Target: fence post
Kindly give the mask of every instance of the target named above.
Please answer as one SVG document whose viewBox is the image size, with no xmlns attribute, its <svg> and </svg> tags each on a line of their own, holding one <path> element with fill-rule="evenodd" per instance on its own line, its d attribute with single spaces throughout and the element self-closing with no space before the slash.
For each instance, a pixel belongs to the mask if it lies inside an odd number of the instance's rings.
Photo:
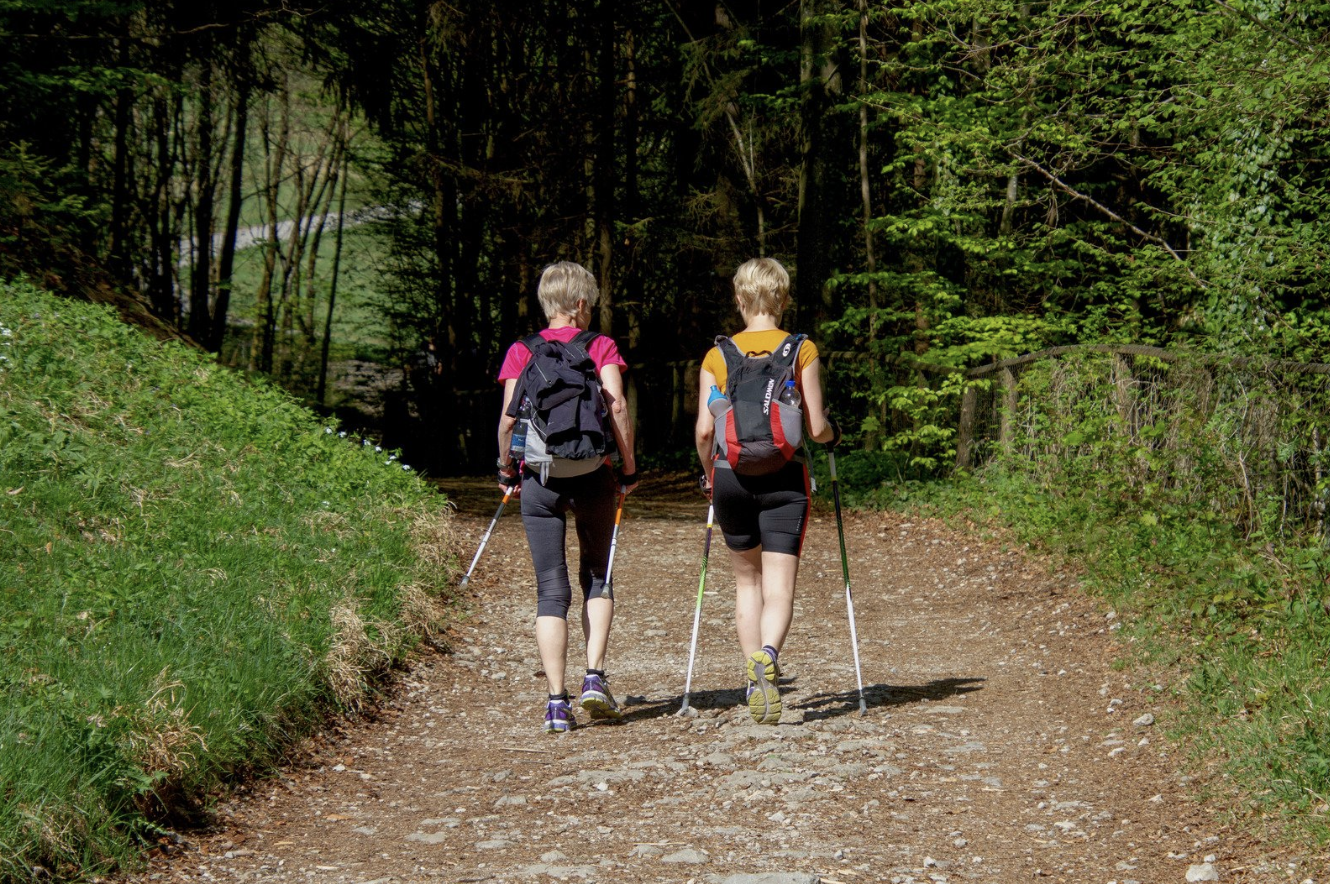
<svg viewBox="0 0 1330 884">
<path fill-rule="evenodd" d="M 1133 381 L 1132 367 L 1127 357 L 1121 353 L 1113 353 L 1114 403 L 1127 437 L 1132 439 L 1133 429 L 1131 421 L 1131 388 Z"/>
<path fill-rule="evenodd" d="M 972 384 L 967 384 L 964 389 L 962 397 L 960 421 L 957 435 L 956 464 L 958 468 L 966 468 L 970 467 L 971 448 L 973 437 L 977 394 L 975 388 Z"/>
<path fill-rule="evenodd" d="M 1004 453 L 1009 455 L 1012 451 L 1014 442 L 1014 435 L 1015 415 L 1018 404 L 1016 378 L 1011 368 L 1003 368 L 1001 374 L 1001 384 L 1003 393 L 999 432 L 999 440 Z"/>
</svg>

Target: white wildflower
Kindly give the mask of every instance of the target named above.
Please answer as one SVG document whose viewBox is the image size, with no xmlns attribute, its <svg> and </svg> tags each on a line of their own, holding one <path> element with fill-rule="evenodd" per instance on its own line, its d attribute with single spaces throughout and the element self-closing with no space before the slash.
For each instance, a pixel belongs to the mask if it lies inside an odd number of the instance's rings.
<svg viewBox="0 0 1330 884">
<path fill-rule="evenodd" d="M 348 435 L 346 431 L 342 431 L 338 433 L 339 438 L 344 438 Z"/>
<path fill-rule="evenodd" d="M 332 428 L 329 427 L 325 427 L 325 434 L 331 435 L 333 432 Z"/>
</svg>

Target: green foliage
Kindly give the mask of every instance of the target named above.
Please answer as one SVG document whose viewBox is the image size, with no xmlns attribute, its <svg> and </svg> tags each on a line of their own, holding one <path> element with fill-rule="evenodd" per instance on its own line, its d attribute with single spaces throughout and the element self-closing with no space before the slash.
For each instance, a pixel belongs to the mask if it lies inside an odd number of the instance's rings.
<svg viewBox="0 0 1330 884">
<path fill-rule="evenodd" d="M 374 669 L 402 656 L 411 643 L 420 590 L 437 591 L 449 574 L 422 529 L 441 518 L 442 502 L 391 454 L 340 437 L 273 387 L 250 385 L 191 350 L 148 340 L 97 308 L 61 301 L 20 283 L 0 285 L 0 600 L 0 831 L 0 880 L 30 880 L 42 869 L 68 876 L 94 872 L 124 859 L 160 810 L 198 799 L 227 772 L 265 764 L 331 705 L 356 703 Z"/>
<path fill-rule="evenodd" d="M 1020 374 L 1018 406 L 1011 416 L 1012 436 L 985 468 L 947 483 L 899 483 L 879 486 L 865 496 L 875 505 L 920 507 L 945 516 L 962 515 L 1003 529 L 1018 540 L 1087 568 L 1086 583 L 1106 598 L 1157 664 L 1177 667 L 1187 703 L 1177 727 L 1199 758 L 1222 760 L 1238 793 L 1261 812 L 1285 816 L 1291 838 L 1330 839 L 1324 811 L 1330 790 L 1325 739 L 1330 730 L 1330 682 L 1324 663 L 1330 651 L 1330 546 L 1327 542 L 1325 455 L 1330 392 L 1324 376 L 1283 373 L 1266 367 L 1198 359 L 1167 363 L 1093 355 L 1040 364 Z"/>
</svg>

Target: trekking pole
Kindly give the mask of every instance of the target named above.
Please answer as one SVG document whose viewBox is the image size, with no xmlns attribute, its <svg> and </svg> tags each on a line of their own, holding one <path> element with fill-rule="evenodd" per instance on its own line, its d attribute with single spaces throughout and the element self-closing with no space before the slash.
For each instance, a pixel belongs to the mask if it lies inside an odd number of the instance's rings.
<svg viewBox="0 0 1330 884">
<path fill-rule="evenodd" d="M 844 575 L 846 600 L 858 689 L 860 716 L 866 714 L 867 708 L 863 687 L 854 610 L 846 549 L 841 506 L 834 454 L 829 448 L 827 453 L 836 517 L 842 566 Z"/>
<path fill-rule="evenodd" d="M 603 598 L 610 598 L 612 594 L 612 572 L 616 549 L 620 523 L 627 489 L 620 485 L 620 490 L 611 541 L 605 577 L 600 595 Z"/>
<path fill-rule="evenodd" d="M 708 561 L 714 521 L 714 503 L 709 504 L 701 571 L 697 595 L 684 694 L 681 708 L 677 714 L 685 715 L 689 708 L 689 696 L 695 657 Z"/>
<path fill-rule="evenodd" d="M 489 540 L 497 522 L 514 489 L 510 488 L 504 495 L 493 518 L 481 539 L 479 547 L 476 552 L 465 575 L 460 582 L 460 587 L 466 587 L 477 564 Z"/>
</svg>

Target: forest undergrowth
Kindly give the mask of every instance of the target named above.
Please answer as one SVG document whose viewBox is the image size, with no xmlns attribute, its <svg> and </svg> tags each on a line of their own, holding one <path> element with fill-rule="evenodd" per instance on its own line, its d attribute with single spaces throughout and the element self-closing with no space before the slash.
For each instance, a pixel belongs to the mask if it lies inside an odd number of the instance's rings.
<svg viewBox="0 0 1330 884">
<path fill-rule="evenodd" d="M 1009 415 L 1009 442 L 981 467 L 937 482 L 886 479 L 874 456 L 852 455 L 843 458 L 851 499 L 870 506 L 925 512 L 1037 550 L 1084 571 L 1084 584 L 1111 604 L 1140 657 L 1128 664 L 1171 671 L 1185 712 L 1174 737 L 1187 745 L 1197 766 L 1222 765 L 1231 793 L 1223 796 L 1238 817 L 1263 820 L 1291 841 L 1330 842 L 1330 682 L 1324 665 L 1330 646 L 1330 551 L 1327 547 L 1321 418 L 1324 393 L 1321 379 L 1292 381 L 1274 373 L 1180 366 L 1139 366 L 1134 376 L 1094 360 L 1043 367 L 1022 378 Z"/>
</svg>

